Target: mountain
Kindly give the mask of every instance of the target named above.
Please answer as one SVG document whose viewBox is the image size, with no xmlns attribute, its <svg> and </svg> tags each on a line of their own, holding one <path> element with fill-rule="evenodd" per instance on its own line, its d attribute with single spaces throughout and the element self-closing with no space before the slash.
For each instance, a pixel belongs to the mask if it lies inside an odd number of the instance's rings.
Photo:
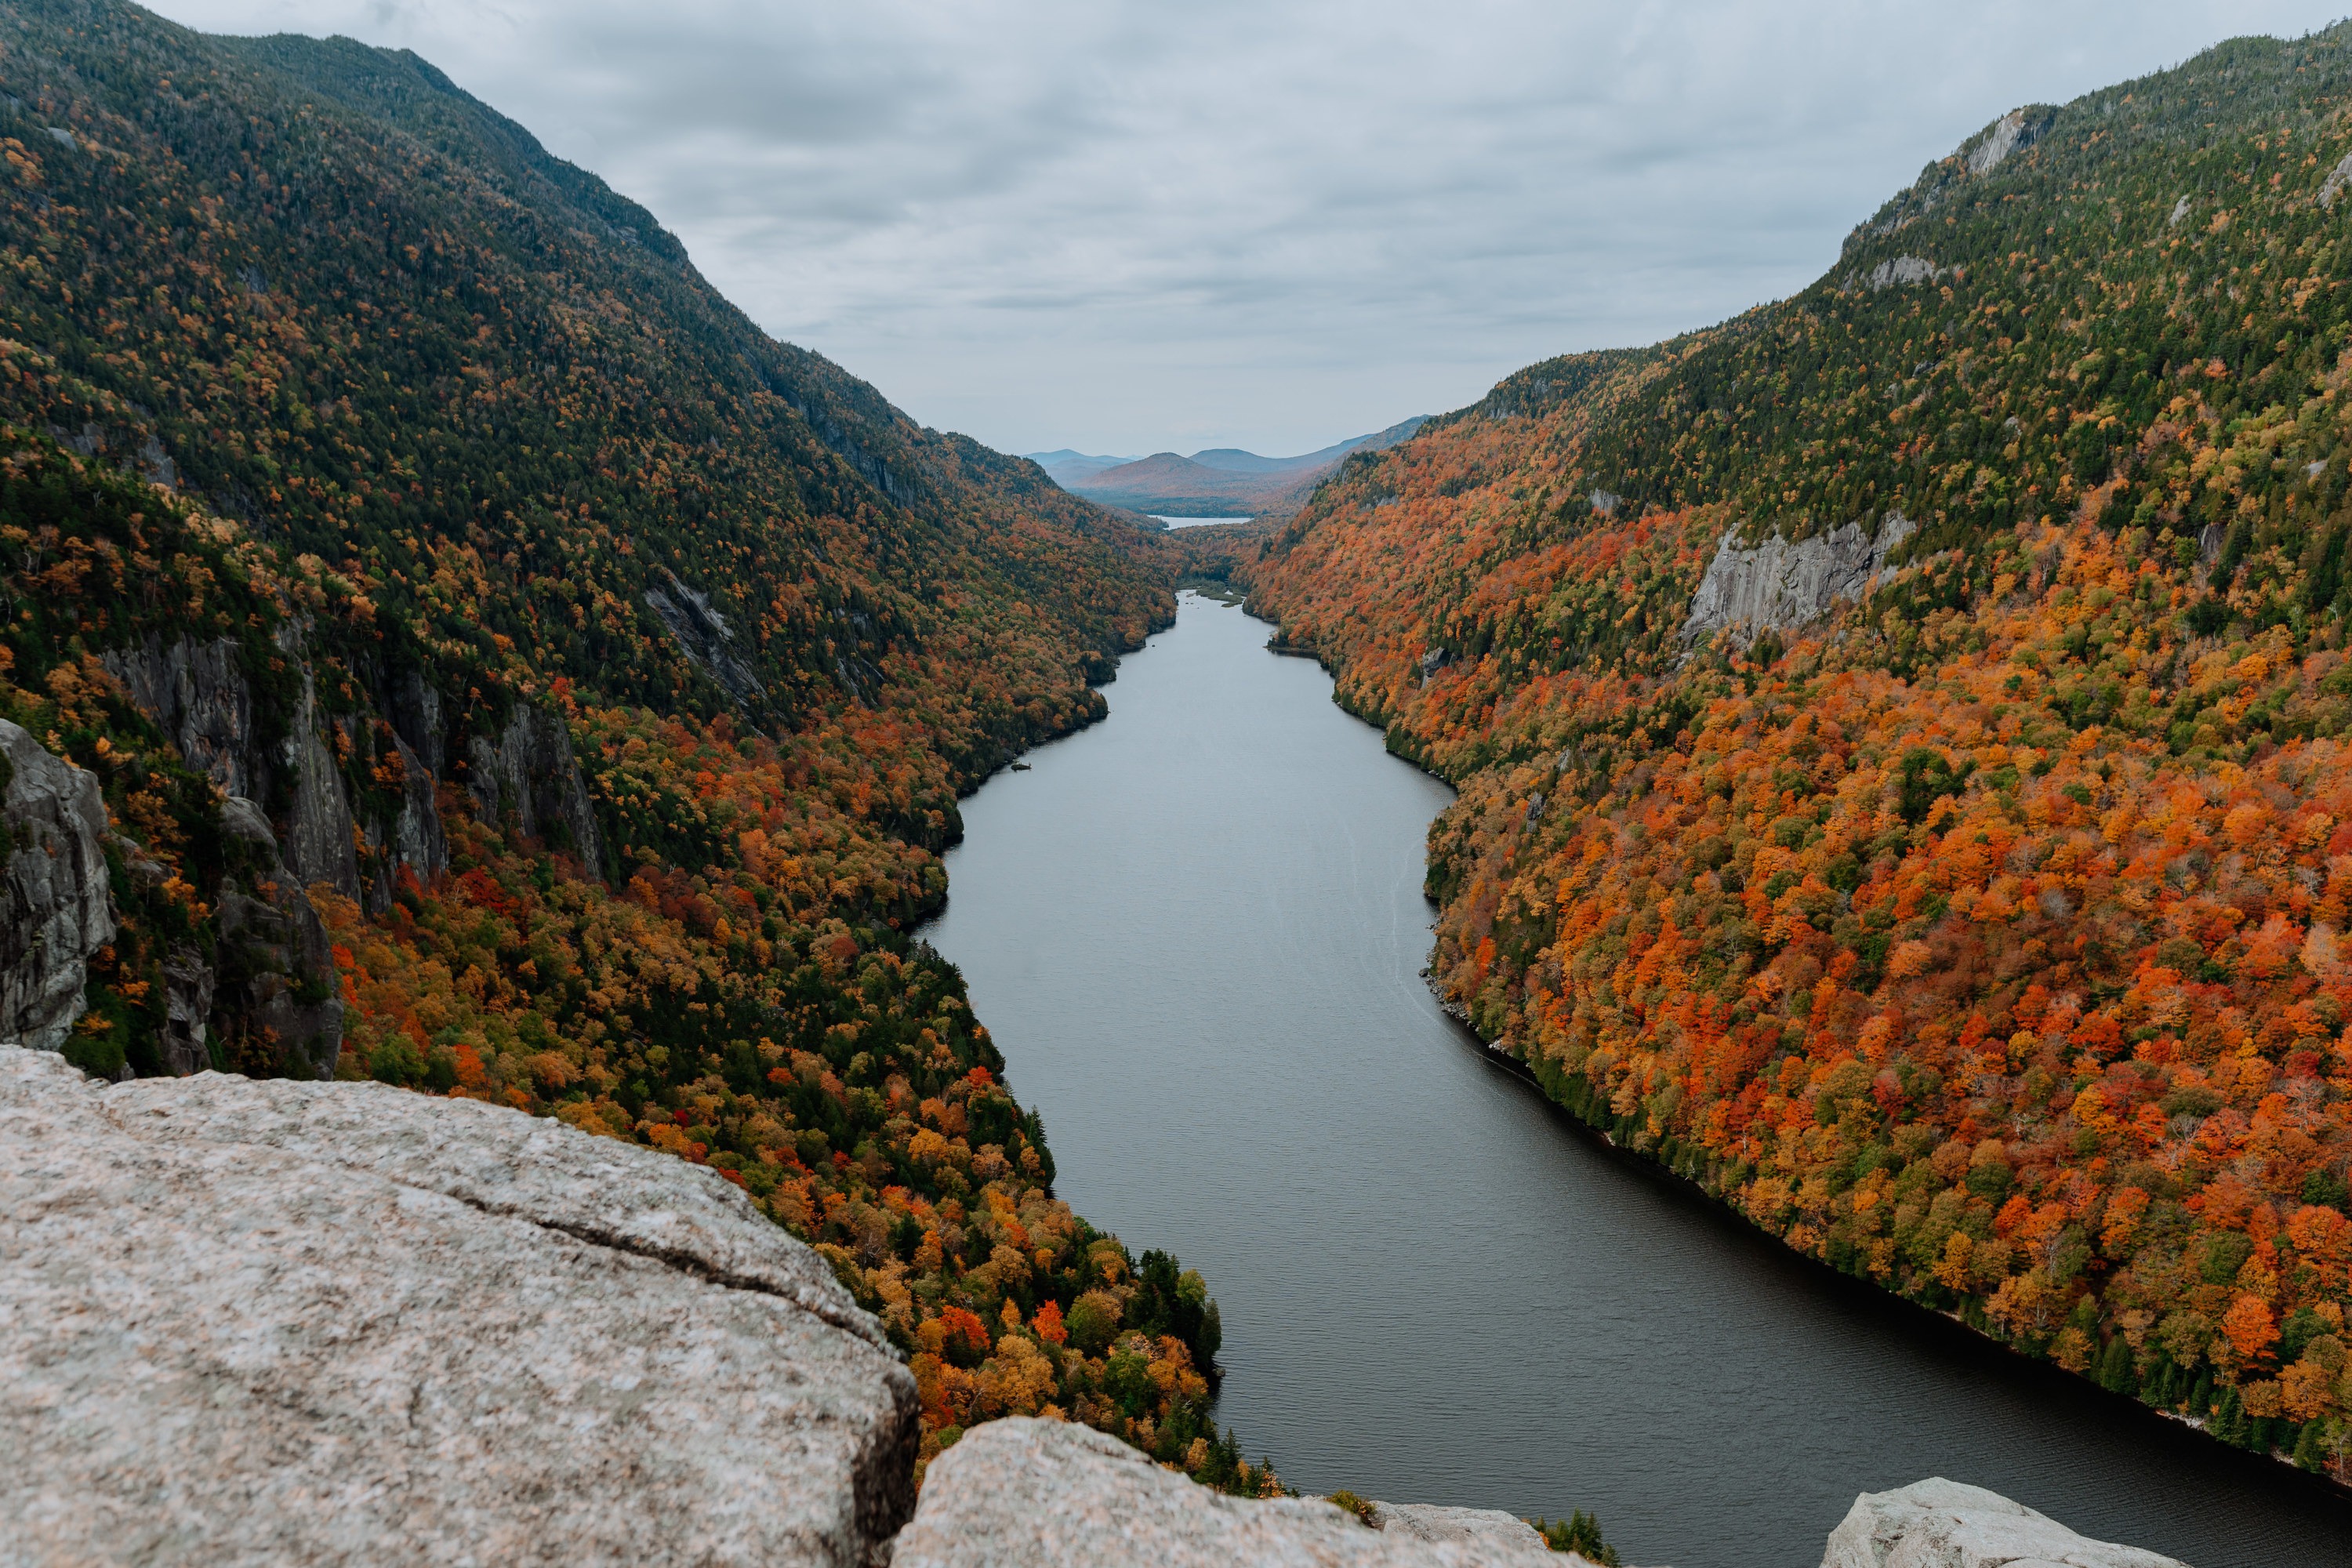
<svg viewBox="0 0 2352 1568">
<path fill-rule="evenodd" d="M 1139 460 L 1132 457 L 1091 456 L 1063 448 L 1051 452 L 1024 454 L 1028 458 L 1042 467 L 1057 484 L 1069 489 L 1073 480 L 1081 479 L 1106 469 Z"/>
<path fill-rule="evenodd" d="M 1425 420 L 1419 416 L 1381 431 L 1295 458 L 1269 458 L 1235 448 L 1208 449 L 1186 458 L 1171 452 L 1069 478 L 1055 472 L 1055 481 L 1102 504 L 1150 514 L 1198 517 L 1287 515 L 1303 503 L 1318 481 L 1351 451 L 1381 449 L 1411 436 Z"/>
<path fill-rule="evenodd" d="M 1209 541 L 1287 645 L 1320 655 L 1344 703 L 1462 792 L 1431 830 L 1428 890 L 1442 906 L 1430 975 L 1450 1006 L 1578 1116 L 1714 1194 L 1793 1247 L 2253 1449 L 2340 1471 L 2352 1430 L 2345 1338 L 2352 1152 L 2352 659 L 2346 387 L 2352 383 L 2352 24 L 2294 41 L 2238 38 L 2168 71 L 1994 121 L 1854 229 L 1826 275 L 1794 297 L 1657 346 L 1546 360 L 1389 450 L 1349 456 L 1297 516 L 1251 547 Z"/>
<path fill-rule="evenodd" d="M 1268 1486 L 1207 1423 L 1218 1320 L 1201 1281 L 1160 1252 L 1134 1257 L 1052 1197 L 1052 1157 L 950 965 L 908 932 L 946 894 L 940 853 L 961 834 L 956 799 L 1024 747 L 1099 718 L 1117 658 L 1174 613 L 1160 536 L 1052 486 L 1034 465 L 918 425 L 824 357 L 771 340 L 712 289 L 652 216 L 406 54 L 299 37 L 209 38 L 110 0 L 0 11 L 0 735 L 16 868 L 0 917 L 0 1032 L 110 1078 L 201 1070 L 364 1079 L 504 1105 L 711 1166 L 823 1255 L 908 1357 L 923 1405 L 924 1458 L 970 1420 L 1052 1405 L 1240 1490 Z M 1118 1402 L 1096 1399 L 1115 1335 L 1139 1333 Z"/>
</svg>

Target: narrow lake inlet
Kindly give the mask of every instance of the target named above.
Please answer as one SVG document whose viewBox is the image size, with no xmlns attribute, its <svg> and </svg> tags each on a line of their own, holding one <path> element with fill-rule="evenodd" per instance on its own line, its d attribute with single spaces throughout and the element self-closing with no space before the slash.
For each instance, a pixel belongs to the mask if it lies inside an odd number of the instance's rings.
<svg viewBox="0 0 2352 1568">
<path fill-rule="evenodd" d="M 1994 1489 L 2088 1534 L 2171 1553 L 2202 1568 L 2352 1564 L 2352 1510 L 2321 1489 L 1798 1258 L 1698 1196 L 1612 1153 L 1452 1024 L 1423 986 L 1430 911 L 1421 894 L 1424 831 L 1451 792 L 1383 751 L 1381 736 L 1330 703 L 1330 679 L 1311 661 L 1267 655 L 1265 625 L 1188 594 L 1176 626 L 1122 664 L 1105 723 L 1033 753 L 965 803 L 966 842 L 950 855 L 950 904 L 925 934 L 961 968 L 1023 1100 L 1041 1110 L 1072 1206 L 1134 1247 L 1166 1247 L 1206 1277 L 1224 1318 L 1221 1418 L 1297 1488 L 1554 1515 L 1591 1508 L 1628 1563 L 1692 1568 L 1810 1567 L 1855 1494 L 1939 1475 Z"/>
</svg>

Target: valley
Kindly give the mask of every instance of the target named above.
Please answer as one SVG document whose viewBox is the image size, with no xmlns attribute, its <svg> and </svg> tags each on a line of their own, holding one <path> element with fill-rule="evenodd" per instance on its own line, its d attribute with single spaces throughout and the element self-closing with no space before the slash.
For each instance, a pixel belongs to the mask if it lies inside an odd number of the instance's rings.
<svg viewBox="0 0 2352 1568">
<path fill-rule="evenodd" d="M 0 931 L 8 1355 L 59 1379 L 8 1418 L 98 1509 L 41 1515 L 53 1556 L 104 1558 L 152 1526 L 221 1539 L 120 1384 L 158 1322 L 200 1316 L 156 1395 L 232 1482 L 264 1430 L 293 1556 L 334 1537 L 344 1439 L 396 1457 L 411 1440 L 371 1379 L 468 1315 L 501 1325 L 414 1385 L 446 1448 L 520 1409 L 562 1408 L 632 1455 L 694 1453 L 648 1506 L 663 1552 L 740 1525 L 746 1560 L 948 1562 L 1173 1497 L 1178 1513 L 1408 1565 L 1459 1503 L 1502 1563 L 1545 1550 L 1517 1519 L 1594 1510 L 1639 1561 L 1809 1556 L 1862 1490 L 1947 1474 L 2202 1566 L 2341 1560 L 2352 1465 L 2352 28 L 2224 42 L 2164 72 L 1994 117 L 1854 227 L 1827 270 L 1788 297 L 1658 343 L 1533 360 L 1467 405 L 1301 453 L 1008 454 L 919 421 L 826 355 L 778 340 L 719 292 L 660 220 L 411 53 L 331 37 L 205 36 L 120 0 L 60 0 L 0 11 L 0 781 L 10 846 Z M 485 1460 L 430 1479 L 539 1552 L 624 1538 L 634 1495 L 537 1431 L 529 1485 L 481 1502 Z M 688 1346 L 708 1311 L 726 1373 L 704 1404 Z M 421 1561 L 457 1526 L 368 1515 Z M 373 1222 L 320 1240 L 317 1293 L 305 1241 L 340 1195 Z M 86 1442 L 48 1415 L 85 1398 L 113 1425 Z"/>
</svg>

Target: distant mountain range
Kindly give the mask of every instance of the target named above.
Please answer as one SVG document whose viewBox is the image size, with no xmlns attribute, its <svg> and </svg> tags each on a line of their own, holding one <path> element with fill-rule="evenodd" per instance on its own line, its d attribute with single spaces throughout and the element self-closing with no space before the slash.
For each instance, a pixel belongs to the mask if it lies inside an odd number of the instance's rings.
<svg viewBox="0 0 2352 1568">
<path fill-rule="evenodd" d="M 1024 454 L 1029 459 L 1038 463 L 1057 484 L 1067 489 L 1075 479 L 1083 479 L 1104 470 L 1141 460 L 1136 457 L 1087 455 L 1066 448 L 1047 452 Z"/>
<path fill-rule="evenodd" d="M 1383 449 L 1411 437 L 1428 416 L 1415 416 L 1376 433 L 1342 441 L 1313 452 L 1289 458 L 1268 458 L 1237 448 L 1208 448 L 1187 458 L 1169 451 L 1139 459 L 1085 455 L 1069 449 L 1029 454 L 1059 486 L 1099 503 L 1143 512 L 1193 517 L 1286 514 L 1303 505 L 1318 482 L 1352 451 Z"/>
</svg>

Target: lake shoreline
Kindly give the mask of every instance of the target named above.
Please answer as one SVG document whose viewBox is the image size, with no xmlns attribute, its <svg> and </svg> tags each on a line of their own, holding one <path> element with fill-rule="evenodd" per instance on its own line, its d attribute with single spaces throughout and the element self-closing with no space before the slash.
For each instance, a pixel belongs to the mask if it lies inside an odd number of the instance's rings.
<svg viewBox="0 0 2352 1568">
<path fill-rule="evenodd" d="M 947 912 L 921 933 L 957 963 L 1057 1152 L 1056 1193 L 1103 1229 L 1169 1246 L 1205 1277 L 1226 1326 L 1216 1417 L 1298 1487 L 1550 1514 L 1599 1507 L 1610 1539 L 1632 1558 L 1708 1568 L 1738 1540 L 1753 1558 L 1810 1562 L 1854 1497 L 1940 1474 L 1990 1489 L 2085 1531 L 2214 1568 L 2352 1563 L 2342 1499 L 2327 1482 L 2214 1441 L 2130 1399 L 2136 1417 L 1968 1326 L 1796 1251 L 1693 1181 L 1580 1117 L 1516 1058 L 1480 1040 L 1427 985 L 1426 826 L 1454 791 L 1334 700 L 1328 673 L 1269 653 L 1266 622 L 1187 593 L 1178 626 L 1150 640 L 1158 658 L 1122 663 L 1117 725 L 1097 725 L 1036 748 L 975 802 Z"/>
</svg>

